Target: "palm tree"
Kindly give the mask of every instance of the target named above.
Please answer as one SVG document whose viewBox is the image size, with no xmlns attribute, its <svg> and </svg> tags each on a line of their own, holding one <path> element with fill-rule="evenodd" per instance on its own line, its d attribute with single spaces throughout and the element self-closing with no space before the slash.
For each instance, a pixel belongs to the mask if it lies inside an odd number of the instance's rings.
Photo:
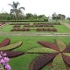
<svg viewBox="0 0 70 70">
<path fill-rule="evenodd" d="M 25 8 L 23 7 L 18 8 L 18 6 L 21 4 L 18 2 L 12 2 L 12 4 L 8 4 L 13 8 L 11 9 L 10 10 L 10 14 L 14 14 L 15 16 L 16 21 L 18 18 L 19 20 L 19 15 L 23 14 L 22 13 L 22 10 L 21 9 L 25 10 Z"/>
</svg>

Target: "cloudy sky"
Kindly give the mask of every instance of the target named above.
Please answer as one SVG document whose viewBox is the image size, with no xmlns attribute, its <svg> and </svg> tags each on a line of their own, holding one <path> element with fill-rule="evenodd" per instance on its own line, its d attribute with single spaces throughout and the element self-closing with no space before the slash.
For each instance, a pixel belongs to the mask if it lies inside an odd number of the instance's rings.
<svg viewBox="0 0 70 70">
<path fill-rule="evenodd" d="M 70 0 L 1 0 L 0 3 L 0 12 L 1 12 L 5 11 L 10 12 L 11 7 L 8 5 L 10 3 L 11 5 L 13 1 L 16 2 L 18 1 L 20 3 L 20 7 L 21 6 L 25 7 L 26 11 L 25 9 L 24 13 L 30 13 L 40 15 L 41 14 L 45 14 L 47 16 L 51 16 L 55 11 L 57 15 L 58 14 L 60 13 L 66 15 L 68 18 L 70 15 Z"/>
</svg>

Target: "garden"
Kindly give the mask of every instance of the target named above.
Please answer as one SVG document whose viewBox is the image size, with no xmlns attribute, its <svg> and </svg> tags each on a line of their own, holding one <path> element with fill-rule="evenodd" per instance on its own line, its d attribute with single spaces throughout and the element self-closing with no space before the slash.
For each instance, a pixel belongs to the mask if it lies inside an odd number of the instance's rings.
<svg viewBox="0 0 70 70">
<path fill-rule="evenodd" d="M 0 70 L 70 70 L 70 20 L 69 16 L 67 19 L 66 16 L 63 14 L 56 14 L 56 12 L 55 11 L 52 15 L 52 17 L 48 16 L 43 15 L 45 14 L 40 15 L 29 13 L 27 13 L 24 15 L 22 10 L 25 10 L 25 7 L 17 7 L 21 4 L 18 2 L 12 2 L 12 4 L 7 4 L 11 7 L 10 12 L 11 13 L 3 12 L 5 13 L 0 13 Z"/>
<path fill-rule="evenodd" d="M 63 24 L 62 24 L 58 22 L 51 23 L 53 22 L 49 23 L 51 22 L 28 22 L 30 23 L 24 22 L 19 22 L 21 23 L 17 22 L 12 23 L 14 22 L 12 22 L 6 25 L 5 26 L 5 27 L 0 29 L 0 31 L 5 32 L 24 32 L 22 33 L 27 32 L 37 33 L 36 32 L 42 33 L 46 32 L 47 33 L 69 33 L 70 31 L 70 29 Z"/>
<path fill-rule="evenodd" d="M 70 53 L 69 47 L 70 49 L 70 37 L 66 37 L 65 35 L 65 37 L 61 37 L 57 36 L 53 37 L 45 36 L 47 37 L 43 36 L 45 37 L 35 36 L 0 36 L 0 50 L 7 54 L 7 55 L 10 59 L 9 63 L 12 69 L 13 70 L 50 70 L 50 68 L 53 68 L 55 70 L 67 70 L 66 67 L 69 68 L 68 64 L 69 66 L 70 56 L 69 58 L 70 54 L 69 51 Z"/>
</svg>

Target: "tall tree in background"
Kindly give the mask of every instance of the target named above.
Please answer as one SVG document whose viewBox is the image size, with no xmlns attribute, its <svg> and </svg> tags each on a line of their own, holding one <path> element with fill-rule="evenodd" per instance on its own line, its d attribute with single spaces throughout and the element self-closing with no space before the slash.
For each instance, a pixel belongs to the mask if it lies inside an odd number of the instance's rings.
<svg viewBox="0 0 70 70">
<path fill-rule="evenodd" d="M 18 20 L 19 18 L 19 14 L 20 16 L 23 12 L 22 11 L 22 9 L 25 10 L 25 8 L 23 7 L 18 8 L 18 6 L 21 4 L 18 2 L 12 2 L 12 4 L 8 4 L 13 8 L 11 9 L 10 10 L 10 14 L 14 14 L 15 15 L 15 19 Z"/>
</svg>

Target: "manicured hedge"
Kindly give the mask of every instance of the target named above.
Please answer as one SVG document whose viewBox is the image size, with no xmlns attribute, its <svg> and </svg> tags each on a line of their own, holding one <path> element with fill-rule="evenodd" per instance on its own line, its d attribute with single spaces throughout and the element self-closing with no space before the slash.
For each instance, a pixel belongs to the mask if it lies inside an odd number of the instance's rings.
<svg viewBox="0 0 70 70">
<path fill-rule="evenodd" d="M 36 53 L 38 54 L 41 53 L 39 54 L 44 53 L 53 53 L 58 51 L 52 49 L 41 47 L 37 48 L 34 48 L 27 51 L 27 53 Z"/>
<path fill-rule="evenodd" d="M 0 20 L 0 22 L 49 22 L 47 21 L 43 21 L 39 20 L 33 21 L 35 20 Z"/>
<path fill-rule="evenodd" d="M 59 51 L 59 49 L 56 44 L 53 44 L 49 42 L 42 41 L 38 41 L 38 43 L 44 46 L 45 47 L 46 47 Z"/>
<path fill-rule="evenodd" d="M 63 41 L 57 40 L 55 40 L 58 47 L 59 47 L 60 51 L 63 51 L 66 47 L 66 46 Z"/>
<path fill-rule="evenodd" d="M 12 58 L 17 57 L 24 54 L 24 52 L 18 51 L 1 51 L 7 54 L 7 57 Z"/>
<path fill-rule="evenodd" d="M 57 32 L 57 29 L 55 28 L 37 28 L 36 31 L 46 31 L 53 32 Z"/>
<path fill-rule="evenodd" d="M 69 65 L 70 65 L 70 57 L 63 54 L 62 55 L 62 56 L 65 62 Z"/>
<path fill-rule="evenodd" d="M 4 39 L 2 43 L 0 43 L 0 47 L 2 47 L 6 46 L 10 44 L 10 40 L 11 39 L 8 38 Z"/>
<path fill-rule="evenodd" d="M 69 45 L 62 51 L 64 52 L 68 52 L 69 54 L 70 50 L 70 45 Z"/>
<path fill-rule="evenodd" d="M 41 55 L 36 59 L 35 59 L 32 66 L 32 70 L 41 70 L 44 66 L 48 64 L 48 61 L 49 63 L 52 59 L 53 61 L 53 57 L 54 59 L 57 54 L 58 53 L 56 53 L 52 53 L 48 54 Z M 31 67 L 30 66 L 30 68 L 31 68 Z"/>
<path fill-rule="evenodd" d="M 30 28 L 14 28 L 10 31 L 30 31 Z"/>
<path fill-rule="evenodd" d="M 14 49 L 18 47 L 22 44 L 22 41 L 12 44 L 8 45 L 4 47 L 1 47 L 0 50 L 10 50 Z"/>
<path fill-rule="evenodd" d="M 62 54 L 60 54 L 56 56 L 53 61 L 53 70 L 67 70 L 63 59 L 61 55 Z"/>
</svg>

